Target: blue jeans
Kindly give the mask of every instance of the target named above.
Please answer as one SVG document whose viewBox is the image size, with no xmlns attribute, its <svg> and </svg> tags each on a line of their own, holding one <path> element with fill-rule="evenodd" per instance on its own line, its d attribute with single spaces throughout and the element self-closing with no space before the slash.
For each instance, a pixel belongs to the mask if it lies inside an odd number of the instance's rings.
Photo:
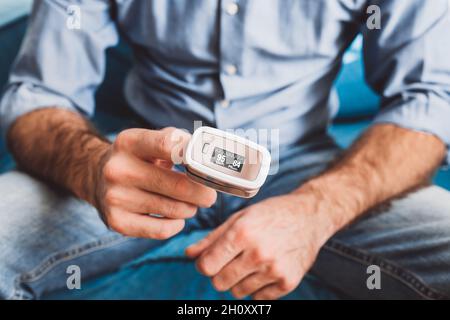
<svg viewBox="0 0 450 320">
<path fill-rule="evenodd" d="M 436 186 L 429 186 L 380 206 L 335 235 L 322 249 L 310 273 L 339 295 L 350 298 L 388 298 L 433 299 L 450 298 L 450 193 Z M 98 217 L 96 210 L 89 205 L 47 185 L 17 170 L 0 176 L 0 299 L 26 299 L 39 298 L 45 293 L 64 288 L 67 280 L 66 267 L 74 264 L 80 266 L 83 278 L 90 278 L 110 272 L 148 252 L 164 242 L 154 240 L 127 238 L 107 229 Z M 212 209 L 200 210 L 196 217 L 189 220 L 184 231 L 214 228 L 239 209 L 268 197 L 284 194 L 294 189 L 304 181 L 324 170 L 340 151 L 330 139 L 322 143 L 283 150 L 278 173 L 270 177 L 256 197 L 248 200 L 221 194 Z M 379 265 L 381 272 L 381 290 L 369 290 L 366 285 L 368 265 Z"/>
</svg>

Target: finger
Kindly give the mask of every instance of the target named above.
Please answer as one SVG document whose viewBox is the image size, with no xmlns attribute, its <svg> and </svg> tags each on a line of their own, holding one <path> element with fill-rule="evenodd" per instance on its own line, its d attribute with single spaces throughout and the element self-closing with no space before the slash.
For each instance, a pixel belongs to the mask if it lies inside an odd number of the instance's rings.
<svg viewBox="0 0 450 320">
<path fill-rule="evenodd" d="M 219 291 L 227 291 L 238 283 L 245 278 L 256 271 L 259 267 L 254 264 L 249 255 L 244 252 L 238 256 L 228 264 L 216 275 L 212 278 L 212 282 L 215 288 Z"/>
<path fill-rule="evenodd" d="M 191 135 L 181 130 L 174 128 L 166 128 L 162 130 L 134 129 L 126 130 L 120 133 L 116 139 L 116 144 L 119 147 L 132 153 L 139 158 L 147 161 L 153 159 L 160 159 L 176 163 L 178 163 L 184 148 L 190 140 Z"/>
<path fill-rule="evenodd" d="M 153 163 L 156 165 L 166 169 L 172 169 L 173 167 L 173 163 L 170 161 L 158 159 L 156 159 Z"/>
<path fill-rule="evenodd" d="M 253 300 L 273 300 L 278 299 L 284 296 L 290 292 L 289 290 L 285 290 L 280 284 L 276 283 L 275 284 L 271 284 L 264 287 L 259 290 L 252 295 Z"/>
<path fill-rule="evenodd" d="M 231 292 L 236 299 L 241 299 L 254 293 L 266 286 L 274 283 L 275 279 L 270 277 L 267 273 L 262 272 L 258 272 L 250 275 L 241 281 L 232 288 Z"/>
<path fill-rule="evenodd" d="M 125 173 L 129 184 L 150 192 L 154 192 L 167 197 L 192 204 L 201 207 L 209 207 L 216 201 L 217 195 L 215 190 L 192 181 L 183 173 L 177 172 L 153 165 L 147 163 L 139 159 L 129 157 L 126 161 L 128 166 L 124 169 L 120 169 L 128 172 Z"/>
<path fill-rule="evenodd" d="M 196 258 L 198 256 L 221 236 L 222 236 L 227 229 L 241 216 L 241 213 L 237 213 L 233 215 L 221 225 L 217 228 L 211 232 L 204 238 L 196 243 L 191 245 L 186 249 L 185 253 L 188 257 L 192 258 Z"/>
<path fill-rule="evenodd" d="M 237 232 L 231 227 L 209 247 L 203 252 L 197 260 L 197 268 L 204 275 L 212 277 L 221 271 L 224 266 L 232 261 L 235 257 L 241 253 L 245 245 L 237 235 Z"/>
<path fill-rule="evenodd" d="M 150 170 L 141 172 L 142 177 L 139 184 L 141 188 L 181 201 L 190 203 L 202 207 L 209 207 L 214 204 L 217 198 L 217 194 L 215 190 L 192 181 L 183 173 L 173 171 L 154 166 Z"/>
<path fill-rule="evenodd" d="M 116 188 L 118 187 L 108 190 L 106 197 L 108 205 L 119 207 L 129 212 L 143 214 L 157 214 L 169 219 L 185 219 L 192 218 L 198 209 L 194 205 L 190 204 L 153 193 L 146 192 L 135 188 Z"/>
<path fill-rule="evenodd" d="M 181 231 L 184 227 L 186 221 L 182 219 L 167 219 L 141 215 L 124 211 L 116 211 L 108 216 L 108 220 L 107 222 L 110 227 L 116 231 L 126 236 L 141 238 L 148 238 L 161 240 L 170 238 Z"/>
</svg>

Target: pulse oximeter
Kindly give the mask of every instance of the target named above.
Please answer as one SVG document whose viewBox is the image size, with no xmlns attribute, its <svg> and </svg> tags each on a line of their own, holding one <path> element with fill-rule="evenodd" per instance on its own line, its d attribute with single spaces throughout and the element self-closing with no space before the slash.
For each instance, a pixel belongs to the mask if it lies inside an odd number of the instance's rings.
<svg viewBox="0 0 450 320">
<path fill-rule="evenodd" d="M 268 150 L 263 146 L 242 137 L 224 131 L 209 127 L 199 127 L 193 134 L 185 150 L 183 160 L 183 165 L 185 166 L 188 177 L 197 182 L 215 189 L 222 192 L 245 198 L 249 198 L 255 196 L 266 179 L 270 168 L 271 156 Z"/>
</svg>

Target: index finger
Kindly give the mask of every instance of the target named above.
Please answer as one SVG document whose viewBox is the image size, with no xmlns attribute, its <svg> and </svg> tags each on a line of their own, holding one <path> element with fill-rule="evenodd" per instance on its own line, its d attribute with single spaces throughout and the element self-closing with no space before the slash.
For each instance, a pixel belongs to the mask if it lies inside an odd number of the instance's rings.
<svg viewBox="0 0 450 320">
<path fill-rule="evenodd" d="M 232 227 L 225 232 L 224 237 L 220 237 L 207 249 L 201 254 L 197 261 L 197 267 L 201 273 L 207 276 L 213 276 L 220 272 L 223 268 L 240 254 L 243 250 L 244 246 L 237 233 Z"/>
</svg>

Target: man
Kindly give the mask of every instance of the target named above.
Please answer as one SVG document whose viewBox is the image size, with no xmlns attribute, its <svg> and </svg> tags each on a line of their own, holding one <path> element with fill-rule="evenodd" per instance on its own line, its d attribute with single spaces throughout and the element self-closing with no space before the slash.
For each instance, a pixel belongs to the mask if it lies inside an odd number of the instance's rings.
<svg viewBox="0 0 450 320">
<path fill-rule="evenodd" d="M 236 298 L 277 299 L 293 290 L 309 270 L 327 285 L 348 297 L 417 298 L 450 298 L 450 194 L 426 183 L 437 167 L 450 159 L 447 148 L 450 142 L 450 12 L 448 1 L 290 0 L 206 1 L 77 1 L 81 11 L 80 29 L 66 28 L 66 10 L 72 1 L 46 0 L 35 2 L 28 31 L 1 103 L 1 126 L 20 170 L 0 177 L 2 197 L 0 215 L 0 295 L 5 298 L 36 298 L 42 293 L 66 285 L 62 266 L 78 264 L 86 278 L 109 271 L 180 232 L 202 228 L 215 228 L 205 239 L 189 247 L 185 253 L 196 260 L 199 271 L 209 277 L 217 290 L 230 290 Z M 173 170 L 170 155 L 176 143 L 171 137 L 176 127 L 191 130 L 194 119 L 222 129 L 280 129 L 280 160 L 278 173 L 270 177 L 256 198 L 248 201 L 224 195 L 188 180 L 183 173 Z M 363 37 L 367 81 L 382 97 L 382 111 L 361 138 L 343 156 L 325 132 L 330 119 L 329 94 L 346 48 L 361 30 Z M 112 144 L 99 135 L 83 116 L 94 112 L 94 91 L 104 76 L 105 49 L 117 43 L 120 32 L 134 49 L 135 64 L 126 81 L 125 91 L 130 106 L 145 120 L 147 129 L 129 129 L 120 133 Z M 367 265 L 379 265 L 383 281 L 381 291 L 366 288 Z M 381 29 L 371 30 L 365 26 L 367 6 L 378 5 L 382 16 Z M 98 212 L 110 230 L 105 230 Z M 60 192 L 68 189 L 75 197 Z M 161 214 L 159 219 L 147 213 Z"/>
</svg>

